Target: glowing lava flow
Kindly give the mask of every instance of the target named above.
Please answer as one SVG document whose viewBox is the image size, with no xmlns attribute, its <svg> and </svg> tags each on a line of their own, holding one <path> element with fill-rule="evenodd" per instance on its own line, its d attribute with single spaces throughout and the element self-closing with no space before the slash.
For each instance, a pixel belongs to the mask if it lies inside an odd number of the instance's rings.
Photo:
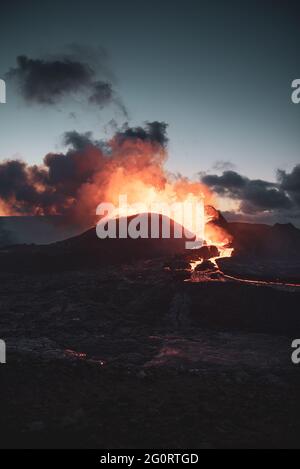
<svg viewBox="0 0 300 469">
<path fill-rule="evenodd" d="M 210 258 L 209 261 L 214 264 L 219 271 L 219 267 L 216 261 L 222 258 L 231 258 L 235 248 L 223 247 L 218 246 L 218 248 L 220 255 L 216 257 Z M 192 273 L 193 272 L 195 272 L 196 268 L 204 262 L 204 259 L 199 259 L 195 260 L 190 261 Z"/>
<path fill-rule="evenodd" d="M 191 278 L 186 281 L 195 283 L 211 281 L 231 282 L 255 286 L 265 286 L 276 288 L 287 288 L 300 289 L 300 284 L 294 283 L 284 282 L 280 282 L 261 280 L 253 280 L 240 278 L 232 276 L 226 274 L 220 270 L 217 261 L 218 259 L 232 257 L 234 249 L 230 248 L 219 248 L 220 252 L 220 256 L 209 259 L 209 262 L 215 266 L 215 269 L 209 269 L 199 272 L 196 270 L 198 266 L 205 262 L 203 259 L 190 262 L 191 266 Z M 216 278 L 212 277 L 212 274 L 217 274 Z"/>
<path fill-rule="evenodd" d="M 224 278 L 230 281 L 232 281 L 245 284 L 259 286 L 282 287 L 289 288 L 300 288 L 300 284 L 287 283 L 281 282 L 268 281 L 256 280 L 242 279 L 235 277 L 227 275 L 224 275 Z"/>
<path fill-rule="evenodd" d="M 217 263 L 217 260 L 223 258 L 228 258 L 232 257 L 233 251 L 234 253 L 234 248 L 224 247 L 218 247 L 220 254 L 218 257 L 213 257 L 215 258 L 210 259 L 215 265 L 219 270 L 219 267 Z"/>
</svg>

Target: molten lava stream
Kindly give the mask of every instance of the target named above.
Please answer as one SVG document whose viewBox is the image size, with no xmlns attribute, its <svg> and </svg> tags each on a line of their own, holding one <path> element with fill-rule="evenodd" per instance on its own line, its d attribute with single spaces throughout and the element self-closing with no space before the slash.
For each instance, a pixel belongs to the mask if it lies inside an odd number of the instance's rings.
<svg viewBox="0 0 300 469">
<path fill-rule="evenodd" d="M 233 248 L 223 247 L 218 247 L 220 254 L 220 256 L 212 258 L 207 261 L 203 259 L 191 261 L 191 278 L 185 281 L 195 283 L 212 281 L 225 282 L 227 281 L 230 282 L 240 283 L 248 285 L 259 286 L 282 287 L 291 288 L 300 288 L 300 284 L 295 283 L 283 282 L 279 282 L 259 280 L 253 280 L 241 278 L 236 277 L 228 275 L 221 271 L 218 265 L 217 261 L 222 258 L 228 258 L 232 257 L 234 250 Z M 197 268 L 203 264 L 203 270 L 201 269 L 197 270 Z"/>
<path fill-rule="evenodd" d="M 266 281 L 260 280 L 255 280 L 243 279 L 231 276 L 224 274 L 225 279 L 227 279 L 230 281 L 234 281 L 240 283 L 251 285 L 262 286 L 285 287 L 300 288 L 300 284 L 287 283 L 283 282 Z"/>
<path fill-rule="evenodd" d="M 191 267 L 191 279 L 187 281 L 195 282 L 216 281 L 224 281 L 225 279 L 224 273 L 221 271 L 216 261 L 221 258 L 228 258 L 232 256 L 234 249 L 222 244 L 223 245 L 214 246 L 214 248 L 218 247 L 219 255 L 220 256 L 212 257 L 206 261 L 204 258 L 190 261 Z"/>
<path fill-rule="evenodd" d="M 191 272 L 192 270 L 191 278 L 185 281 L 195 283 L 212 281 L 227 282 L 225 281 L 249 285 L 258 286 L 282 287 L 291 288 L 300 288 L 300 284 L 295 283 L 283 282 L 279 282 L 259 280 L 253 280 L 240 278 L 228 275 L 221 271 L 219 268 L 217 261 L 222 258 L 228 258 L 232 256 L 234 249 L 230 248 L 226 248 L 222 249 L 219 248 L 220 256 L 209 259 L 209 261 L 205 261 L 204 259 L 192 261 L 191 264 Z M 206 263 L 208 264 L 208 268 L 198 271 L 196 270 L 198 266 L 205 264 Z M 216 268 L 210 268 L 209 269 L 209 264 L 214 265 Z"/>
</svg>

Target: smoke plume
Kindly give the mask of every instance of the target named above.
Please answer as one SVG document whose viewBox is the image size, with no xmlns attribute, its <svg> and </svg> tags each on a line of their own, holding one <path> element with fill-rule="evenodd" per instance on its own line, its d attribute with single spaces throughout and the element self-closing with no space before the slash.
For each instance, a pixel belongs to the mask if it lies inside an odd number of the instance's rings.
<svg viewBox="0 0 300 469">
<path fill-rule="evenodd" d="M 111 104 L 116 105 L 126 117 L 127 111 L 122 101 L 115 90 L 111 79 L 112 74 L 105 64 L 106 57 L 103 51 L 97 55 L 87 48 L 73 46 L 70 53 L 56 57 L 36 58 L 31 58 L 25 55 L 18 56 L 16 66 L 10 69 L 5 78 L 15 83 L 25 101 L 31 104 L 35 104 L 52 106 L 60 102 L 65 98 L 72 94 L 85 96 L 88 103 L 102 108 Z"/>
<path fill-rule="evenodd" d="M 212 195 L 201 183 L 193 183 L 181 177 L 173 177 L 164 169 L 167 156 L 167 125 L 163 122 L 151 122 L 142 127 L 131 128 L 126 125 L 113 136 L 109 141 L 95 140 L 91 133 L 80 134 L 75 131 L 66 133 L 64 139 L 67 149 L 65 153 L 50 153 L 45 156 L 42 166 L 31 166 L 19 161 L 6 161 L 0 164 L 0 197 L 2 214 L 31 215 L 67 215 L 83 225 L 90 223 L 95 219 L 96 207 L 102 202 L 109 202 L 118 205 L 118 194 L 126 194 L 130 203 L 151 201 L 155 194 L 159 194 L 160 200 L 168 203 L 183 200 L 187 194 L 193 194 L 198 197 L 206 196 L 207 202 L 211 202 Z"/>
</svg>

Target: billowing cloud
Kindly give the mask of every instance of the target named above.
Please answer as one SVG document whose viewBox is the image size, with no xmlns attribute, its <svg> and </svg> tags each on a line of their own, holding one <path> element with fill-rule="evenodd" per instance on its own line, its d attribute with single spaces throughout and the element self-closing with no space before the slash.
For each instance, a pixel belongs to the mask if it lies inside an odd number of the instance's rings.
<svg viewBox="0 0 300 469">
<path fill-rule="evenodd" d="M 164 122 L 153 121 L 155 122 L 149 122 L 143 127 L 136 127 L 132 128 L 125 125 L 121 131 L 117 132 L 116 137 L 120 142 L 128 140 L 139 140 L 144 142 L 148 142 L 157 143 L 165 148 L 168 142 L 167 133 L 167 129 L 168 125 Z"/>
<path fill-rule="evenodd" d="M 19 56 L 17 59 L 17 66 L 9 71 L 8 78 L 14 79 L 18 84 L 23 97 L 29 102 L 33 102 L 41 104 L 55 104 L 67 94 L 80 91 L 82 88 L 90 86 L 93 78 L 93 70 L 86 64 L 67 58 L 62 58 L 59 60 L 53 60 L 31 59 L 26 56 Z"/>
<path fill-rule="evenodd" d="M 31 58 L 24 55 L 17 57 L 17 62 L 16 67 L 11 68 L 7 74 L 7 78 L 15 82 L 20 90 L 22 96 L 28 103 L 44 105 L 55 105 L 71 94 L 80 94 L 84 95 L 89 103 L 102 108 L 111 104 L 115 104 L 126 116 L 126 110 L 120 98 L 116 92 L 109 77 L 110 74 L 105 67 L 98 64 L 96 67 L 89 62 L 89 55 L 86 51 L 86 60 L 83 59 L 77 48 L 73 47 L 72 53 L 56 57 L 36 58 Z"/>
<path fill-rule="evenodd" d="M 163 165 L 166 153 L 166 124 L 157 122 L 147 123 L 145 127 L 131 128 L 126 125 L 114 135 L 112 139 L 108 141 L 95 140 L 90 132 L 82 134 L 75 131 L 66 133 L 64 137 L 64 142 L 67 147 L 66 153 L 50 153 L 45 156 L 42 166 L 31 166 L 21 161 L 13 160 L 0 163 L 0 207 L 3 214 L 41 214 L 45 215 L 58 214 L 75 214 L 86 217 L 94 216 L 97 205 L 104 200 L 111 200 L 113 192 L 118 193 L 126 182 L 134 185 L 143 183 L 162 186 L 166 181 Z"/>
<path fill-rule="evenodd" d="M 282 170 L 278 170 L 278 179 L 283 190 L 287 192 L 293 201 L 300 207 L 300 165 L 296 165 L 290 174 Z"/>
<path fill-rule="evenodd" d="M 296 167 L 290 175 L 282 171 L 278 172 L 278 182 L 270 182 L 258 179 L 250 179 L 234 171 L 224 171 L 222 175 L 212 175 L 206 174 L 201 177 L 202 182 L 204 183 L 221 196 L 230 198 L 240 202 L 240 210 L 242 214 L 259 215 L 265 212 L 270 212 L 274 213 L 278 212 L 293 213 L 299 209 L 299 203 L 300 199 L 296 198 L 299 194 L 299 185 L 298 172 L 300 175 L 299 167 Z"/>
<path fill-rule="evenodd" d="M 203 182 L 214 189 L 218 194 L 235 198 L 239 198 L 240 193 L 247 184 L 248 179 L 233 171 L 224 171 L 222 175 L 214 175 L 204 174 L 201 178 Z"/>
<path fill-rule="evenodd" d="M 37 166 L 29 166 L 21 161 L 15 160 L 13 161 L 6 161 L 0 164 L 0 205 L 5 214 L 26 214 L 39 213 L 39 208 L 42 207 L 45 213 L 52 213 L 51 208 L 54 204 L 61 203 L 62 197 L 60 193 L 56 193 L 54 188 L 44 186 L 45 179 L 48 177 L 45 169 Z M 39 189 L 43 186 L 43 190 Z M 31 209 L 35 206 L 35 210 Z"/>
</svg>

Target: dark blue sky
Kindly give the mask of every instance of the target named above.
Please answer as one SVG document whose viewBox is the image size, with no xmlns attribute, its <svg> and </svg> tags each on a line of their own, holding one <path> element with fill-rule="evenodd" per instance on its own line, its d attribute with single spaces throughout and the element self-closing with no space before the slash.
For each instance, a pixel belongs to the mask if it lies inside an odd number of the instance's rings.
<svg viewBox="0 0 300 469">
<path fill-rule="evenodd" d="M 234 1 L 154 0 L 150 2 L 113 0 L 109 2 L 89 0 L 78 2 L 64 0 L 30 1 L 13 1 L 1 6 L 0 25 L 0 78 L 15 64 L 17 55 L 23 54 L 34 58 L 63 52 L 69 44 L 84 44 L 95 48 L 104 47 L 108 54 L 107 64 L 113 75 L 114 86 L 128 110 L 131 126 L 154 120 L 164 121 L 169 124 L 170 149 L 168 168 L 189 176 L 212 169 L 218 160 L 231 162 L 239 172 L 249 177 L 274 180 L 277 167 L 290 171 L 299 161 L 300 139 L 300 106 L 291 104 L 291 80 L 300 77 L 300 62 L 298 48 L 300 36 L 300 10 L 296 2 L 268 1 Z M 10 158 L 16 155 L 30 162 L 41 162 L 44 154 L 61 147 L 61 135 L 67 130 L 92 131 L 101 139 L 109 129 L 108 122 L 113 118 L 121 125 L 125 117 L 114 106 L 96 111 L 79 100 L 71 99 L 55 107 L 36 106 L 25 104 L 8 79 L 8 104 L 0 106 L 0 159 Z"/>
</svg>

